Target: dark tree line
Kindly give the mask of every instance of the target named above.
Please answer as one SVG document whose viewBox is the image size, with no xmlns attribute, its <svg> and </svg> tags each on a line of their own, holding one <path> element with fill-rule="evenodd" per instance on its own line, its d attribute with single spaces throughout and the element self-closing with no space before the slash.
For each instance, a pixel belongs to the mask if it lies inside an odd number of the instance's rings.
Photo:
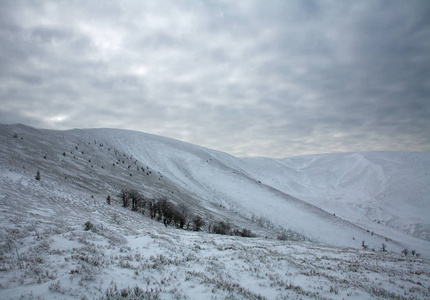
<svg viewBox="0 0 430 300">
<path fill-rule="evenodd" d="M 122 200 L 123 207 L 129 207 L 133 210 L 151 218 L 163 222 L 166 226 L 171 225 L 183 229 L 191 229 L 197 231 L 199 231 L 205 224 L 204 220 L 199 216 L 195 216 L 191 215 L 188 208 L 183 204 L 177 205 L 169 201 L 165 197 L 158 199 L 146 198 L 137 191 L 132 189 L 122 189 L 119 195 Z"/>
<path fill-rule="evenodd" d="M 247 229 L 232 229 L 231 225 L 228 223 L 221 221 L 218 221 L 211 223 L 208 228 L 208 232 L 211 233 L 225 235 L 229 235 L 247 237 L 254 237 L 256 236 L 251 230 Z"/>
<path fill-rule="evenodd" d="M 210 226 L 210 230 L 208 230 L 212 233 L 225 235 L 230 234 L 231 227 L 230 224 L 226 223 L 222 221 L 218 221 L 220 222 L 216 222 Z"/>
<path fill-rule="evenodd" d="M 146 198 L 136 190 L 132 189 L 122 189 L 119 196 L 122 200 L 122 206 L 142 214 L 158 221 L 163 222 L 165 226 L 175 226 L 178 228 L 190 230 L 199 231 L 207 225 L 207 222 L 200 215 L 193 215 L 185 204 L 181 204 L 177 205 L 170 201 L 164 197 L 158 199 Z M 221 221 L 216 221 L 208 224 L 207 228 L 208 233 L 227 235 L 233 235 L 247 237 L 256 237 L 249 229 L 232 229 L 232 226 L 228 223 Z"/>
</svg>

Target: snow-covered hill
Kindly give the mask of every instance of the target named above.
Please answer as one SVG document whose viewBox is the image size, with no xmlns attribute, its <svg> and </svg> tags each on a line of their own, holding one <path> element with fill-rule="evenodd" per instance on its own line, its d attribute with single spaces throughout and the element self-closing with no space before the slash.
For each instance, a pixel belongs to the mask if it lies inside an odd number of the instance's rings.
<svg viewBox="0 0 430 300">
<path fill-rule="evenodd" d="M 383 277 L 384 288 L 379 290 L 382 296 L 389 291 L 385 287 L 403 281 L 402 272 L 415 272 L 408 286 L 410 295 L 424 296 L 430 292 L 420 288 L 429 282 L 428 258 L 430 254 L 429 186 L 430 153 L 379 152 L 313 155 L 280 159 L 260 158 L 237 158 L 224 153 L 170 139 L 138 132 L 112 129 L 93 129 L 61 131 L 38 130 L 24 125 L 0 125 L 0 198 L 2 213 L 0 284 L 6 296 L 15 297 L 17 291 L 33 292 L 39 279 L 44 294 L 48 289 L 72 298 L 80 294 L 79 283 L 91 286 L 91 299 L 108 289 L 111 280 L 122 286 L 137 284 L 146 277 L 146 288 L 157 287 L 164 281 L 162 295 L 176 294 L 179 298 L 193 298 L 209 297 L 208 285 L 225 296 L 233 294 L 238 298 L 281 297 L 282 293 L 272 290 L 285 289 L 285 295 L 302 295 L 314 298 L 320 295 L 331 296 L 339 295 L 378 296 L 378 290 L 373 282 L 366 285 L 348 279 L 352 272 L 369 272 L 370 268 L 356 265 L 362 259 L 367 266 L 384 259 L 385 266 L 371 269 Z M 203 216 L 207 222 L 218 220 L 226 221 L 235 227 L 252 229 L 260 238 L 224 237 L 169 228 L 122 207 L 117 196 L 122 188 L 135 188 L 149 198 L 166 197 L 174 203 L 185 203 L 193 213 Z M 406 248 L 419 252 L 424 259 L 413 258 L 415 265 L 399 254 Z M 327 264 L 339 269 L 333 274 L 323 273 L 321 262 L 327 258 Z M 96 230 L 82 232 L 83 224 L 87 221 L 94 223 Z M 71 271 L 70 280 L 80 277 L 78 285 L 63 282 Z M 276 241 L 280 233 L 295 241 Z M 105 270 L 110 268 L 120 273 L 108 277 Z M 282 275 L 277 268 L 282 265 L 291 269 Z M 37 259 L 51 266 L 42 271 Z M 395 290 L 391 296 L 403 293 L 404 286 Z M 229 262 L 228 255 L 246 263 Z M 160 270 L 150 271 L 152 264 L 160 264 Z M 398 275 L 391 284 L 388 278 L 391 273 Z M 267 264 L 255 262 L 266 255 Z M 112 206 L 105 203 L 108 195 L 112 196 Z M 40 182 L 34 179 L 38 170 L 42 176 Z M 287 257 L 287 262 L 276 267 L 276 261 L 283 261 Z M 380 251 L 382 243 L 390 253 Z M 362 250 L 363 240 L 370 251 Z M 62 263 L 56 255 L 63 256 L 66 261 Z M 121 259 L 121 253 L 126 253 L 128 259 Z M 363 280 L 372 281 L 371 277 L 364 275 Z M 123 273 L 125 280 L 117 279 Z M 287 282 L 286 276 L 295 280 Z M 173 275 L 166 277 L 166 271 Z"/>
<path fill-rule="evenodd" d="M 347 153 L 312 155 L 286 158 L 277 160 L 264 158 L 243 158 L 247 165 L 249 173 L 260 171 L 265 178 L 265 183 L 277 189 L 290 194 L 350 222 L 375 233 L 413 245 L 420 244 L 424 247 L 430 240 L 430 153 L 414 152 L 367 152 L 363 153 Z"/>
<path fill-rule="evenodd" d="M 220 205 L 245 217 L 261 218 L 281 227 L 294 231 L 312 240 L 340 246 L 360 247 L 363 240 L 367 241 L 371 247 L 378 248 L 387 238 L 399 244 L 399 250 L 404 247 L 414 247 L 427 254 L 430 253 L 429 239 L 430 227 L 430 173 L 430 153 L 373 152 L 367 153 L 333 154 L 306 156 L 281 159 L 257 158 L 237 158 L 224 153 L 169 139 L 131 131 L 104 129 L 76 131 L 68 132 L 77 138 L 84 137 L 89 140 L 95 138 L 134 156 L 142 164 L 146 164 L 163 173 L 176 186 L 186 190 L 199 200 Z"/>
<path fill-rule="evenodd" d="M 39 157 L 29 158 L 38 160 L 42 167 L 50 163 L 48 159 L 41 160 L 49 151 L 52 158 L 64 164 L 77 163 L 77 170 L 61 168 L 54 170 L 73 177 L 82 176 L 95 183 L 98 179 L 111 194 L 117 194 L 120 187 L 138 187 L 150 193 L 168 195 L 178 202 L 185 201 L 204 210 L 210 208 L 216 214 L 236 214 L 246 218 L 268 223 L 275 229 L 285 229 L 295 232 L 309 240 L 340 246 L 360 247 L 364 239 L 371 248 L 378 248 L 387 239 L 400 251 L 405 247 L 413 247 L 425 255 L 430 254 L 430 163 L 430 153 L 390 152 L 377 152 L 315 155 L 279 159 L 261 158 L 237 158 L 224 153 L 166 138 L 133 131 L 109 129 L 95 129 L 60 131 L 37 130 L 21 125 L 3 127 L 4 139 L 8 139 L 14 132 L 30 140 L 11 140 L 23 144 L 17 145 L 40 153 Z M 140 165 L 152 169 L 151 176 L 133 169 Z M 78 162 L 62 156 L 63 152 L 73 152 Z M 94 155 L 92 163 L 95 169 L 86 161 L 79 165 L 79 160 Z M 129 158 L 117 168 L 113 164 L 119 160 L 125 155 Z M 129 177 L 130 170 L 141 177 Z M 86 147 L 90 152 L 82 154 Z M 49 176 L 50 170 L 42 172 Z"/>
</svg>

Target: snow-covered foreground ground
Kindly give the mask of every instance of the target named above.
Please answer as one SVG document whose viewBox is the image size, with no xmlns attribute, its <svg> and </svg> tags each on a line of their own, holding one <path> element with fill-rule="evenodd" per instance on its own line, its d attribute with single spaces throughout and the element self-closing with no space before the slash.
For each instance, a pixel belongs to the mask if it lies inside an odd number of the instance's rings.
<svg viewBox="0 0 430 300">
<path fill-rule="evenodd" d="M 2 200 L 0 284 L 0 298 L 44 299 L 89 299 L 131 294 L 136 290 L 142 293 L 142 299 L 239 299 L 340 298 L 360 299 L 367 298 L 416 298 L 421 299 L 430 297 L 430 268 L 428 260 L 399 254 L 343 248 L 305 242 L 292 242 L 253 238 L 232 237 L 170 228 L 117 205 L 107 205 L 105 201 L 96 200 L 72 190 L 64 189 L 59 193 L 54 185 L 40 183 L 24 175 L 15 174 L 15 189 L 6 192 Z M 89 220 L 94 226 L 92 230 L 84 231 L 84 225 Z M 33 193 L 20 196 L 25 191 Z M 6 178 L 2 177 L 2 187 Z"/>
<path fill-rule="evenodd" d="M 200 299 L 373 298 L 430 298 L 430 277 L 428 229 L 428 200 L 424 194 L 428 186 L 428 154 L 345 154 L 281 159 L 239 159 L 226 154 L 176 141 L 139 133 L 116 130 L 39 131 L 25 126 L 0 126 L 0 299 L 58 298 L 63 299 L 134 298 L 139 294 L 142 299 Z M 184 230 L 168 227 L 121 206 L 117 194 L 123 188 L 137 188 L 147 197 L 168 196 L 170 201 L 186 203 L 192 211 L 210 220 L 224 220 L 239 228 L 248 228 L 257 234 L 256 238 L 225 236 Z M 293 231 L 291 238 L 303 237 L 306 241 L 278 241 L 276 235 Z M 409 255 L 405 256 L 400 253 L 403 248 L 409 248 Z M 87 221 L 94 225 L 90 230 L 84 230 Z M 379 176 L 375 176 L 375 166 L 381 166 Z M 107 204 L 106 195 L 113 196 L 111 205 Z M 408 209 L 403 213 L 398 209 L 406 203 Z M 41 172 L 41 181 L 34 179 L 37 171 Z M 382 243 L 386 244 L 388 252 L 381 252 Z M 413 249 L 422 255 L 417 257 L 410 254 Z M 368 247 L 366 251 L 361 246 L 363 239 Z M 422 212 L 414 213 L 414 207 L 420 207 Z M 419 231 L 416 224 L 422 224 Z"/>
</svg>

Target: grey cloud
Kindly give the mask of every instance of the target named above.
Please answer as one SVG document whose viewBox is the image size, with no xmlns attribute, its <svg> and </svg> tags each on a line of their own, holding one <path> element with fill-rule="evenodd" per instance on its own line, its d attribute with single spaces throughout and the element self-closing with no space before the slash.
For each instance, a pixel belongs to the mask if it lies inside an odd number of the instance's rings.
<svg viewBox="0 0 430 300">
<path fill-rule="evenodd" d="M 41 1 L 29 3 L 21 1 L 0 3 L 0 63 L 3 67 L 0 71 L 0 122 L 21 122 L 34 126 L 66 129 L 74 127 L 113 127 L 134 129 L 181 139 L 238 155 L 279 156 L 339 151 L 389 150 L 409 150 L 430 151 L 430 105 L 428 101 L 430 90 L 429 18 L 430 6 L 426 1 L 321 2 L 309 0 L 265 3 L 258 1 L 234 2 L 228 1 L 200 2 L 178 1 L 143 2 L 91 1 L 65 2 Z"/>
<path fill-rule="evenodd" d="M 70 40 L 73 36 L 72 32 L 66 29 L 57 28 L 53 28 L 48 26 L 38 26 L 31 29 L 30 32 L 30 39 L 33 43 L 52 44 L 60 43 L 64 41 Z"/>
</svg>

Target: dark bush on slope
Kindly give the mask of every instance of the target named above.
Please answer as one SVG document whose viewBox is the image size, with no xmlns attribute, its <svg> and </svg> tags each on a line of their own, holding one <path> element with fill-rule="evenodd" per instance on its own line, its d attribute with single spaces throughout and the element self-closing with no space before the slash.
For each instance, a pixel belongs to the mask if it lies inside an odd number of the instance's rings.
<svg viewBox="0 0 430 300">
<path fill-rule="evenodd" d="M 230 234 L 230 230 L 231 228 L 230 224 L 226 223 L 222 221 L 218 221 L 213 224 L 211 230 L 212 233 L 226 235 Z"/>
<path fill-rule="evenodd" d="M 256 237 L 256 236 L 251 230 L 247 229 L 246 230 L 245 228 L 241 230 L 237 229 L 234 230 L 230 233 L 233 235 L 245 237 Z"/>
<path fill-rule="evenodd" d="M 193 226 L 193 230 L 195 231 L 199 231 L 205 224 L 205 222 L 202 217 L 201 217 L 197 215 L 193 218 L 192 222 Z"/>
<path fill-rule="evenodd" d="M 165 197 L 157 199 L 145 199 L 137 190 L 131 189 L 122 189 L 118 196 L 121 198 L 123 207 L 131 207 L 131 210 L 138 212 L 153 219 L 163 222 L 165 226 L 176 226 L 177 228 L 190 230 L 199 231 L 208 223 L 199 215 L 191 215 L 187 206 L 182 203 L 177 205 L 170 201 Z M 216 234 L 240 236 L 245 237 L 255 237 L 256 235 L 250 230 L 245 228 L 232 230 L 232 226 L 228 223 L 221 221 L 216 221 L 208 225 L 208 232 Z"/>
</svg>

